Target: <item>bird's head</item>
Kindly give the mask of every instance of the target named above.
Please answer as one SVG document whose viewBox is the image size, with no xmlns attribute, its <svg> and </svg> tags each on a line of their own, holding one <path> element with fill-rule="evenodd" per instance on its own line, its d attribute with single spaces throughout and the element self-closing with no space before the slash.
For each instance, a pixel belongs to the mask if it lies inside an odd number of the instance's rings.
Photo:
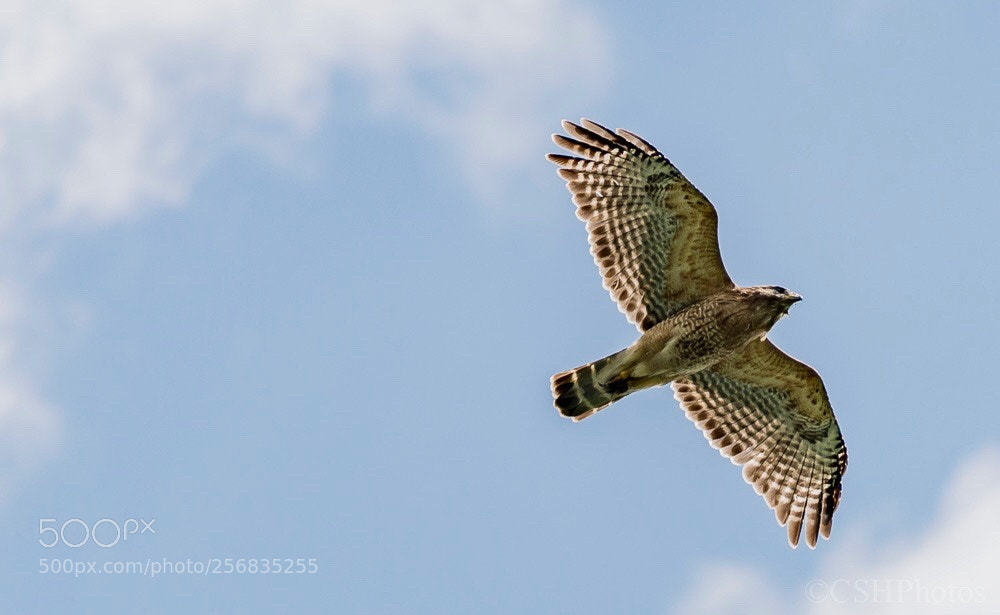
<svg viewBox="0 0 1000 615">
<path fill-rule="evenodd" d="M 786 309 L 796 302 L 802 300 L 802 297 L 796 293 L 780 286 L 764 286 L 757 287 L 762 295 L 769 298 L 777 304 L 784 305 Z"/>
<path fill-rule="evenodd" d="M 802 300 L 801 296 L 780 286 L 759 286 L 751 288 L 752 294 L 757 301 L 763 312 L 767 313 L 770 317 L 770 321 L 769 326 L 773 326 L 778 320 L 787 315 L 788 311 L 792 304 Z"/>
</svg>

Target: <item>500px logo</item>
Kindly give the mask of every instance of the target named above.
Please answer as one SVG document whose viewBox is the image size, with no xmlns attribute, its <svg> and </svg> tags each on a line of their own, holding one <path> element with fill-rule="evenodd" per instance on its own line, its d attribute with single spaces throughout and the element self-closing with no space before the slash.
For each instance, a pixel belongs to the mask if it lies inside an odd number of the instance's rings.
<svg viewBox="0 0 1000 615">
<path fill-rule="evenodd" d="M 102 548 L 110 548 L 122 541 L 127 541 L 131 536 L 156 533 L 154 528 L 155 518 L 150 520 L 129 518 L 120 523 L 110 518 L 103 518 L 92 523 L 76 518 L 70 518 L 59 525 L 58 519 L 39 519 L 39 544 L 46 548 L 52 548 L 59 544 L 72 548 L 77 548 L 85 545 L 90 541 Z"/>
</svg>

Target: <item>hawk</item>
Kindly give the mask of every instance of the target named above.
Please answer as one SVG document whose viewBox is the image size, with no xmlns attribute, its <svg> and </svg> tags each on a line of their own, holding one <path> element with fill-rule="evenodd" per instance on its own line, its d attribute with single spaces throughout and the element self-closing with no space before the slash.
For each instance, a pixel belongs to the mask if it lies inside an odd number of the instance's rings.
<svg viewBox="0 0 1000 615">
<path fill-rule="evenodd" d="M 548 154 L 573 196 L 579 218 L 586 223 L 591 251 L 611 298 L 642 335 L 627 349 L 550 378 L 554 404 L 561 414 L 579 422 L 635 391 L 671 383 L 676 400 L 714 448 L 742 468 L 744 477 L 774 510 L 779 525 L 786 526 L 789 544 L 795 548 L 804 529 L 806 543 L 814 549 L 819 535 L 829 538 L 847 464 L 847 450 L 821 378 L 815 370 L 781 351 L 765 337 L 771 328 L 802 297 L 779 286 L 737 287 L 725 270 L 718 245 L 716 209 L 667 158 L 641 137 L 620 128 L 616 132 L 585 119 L 578 125 L 564 120 L 562 125 L 568 136 L 553 135 L 553 141 L 572 155 Z"/>
</svg>

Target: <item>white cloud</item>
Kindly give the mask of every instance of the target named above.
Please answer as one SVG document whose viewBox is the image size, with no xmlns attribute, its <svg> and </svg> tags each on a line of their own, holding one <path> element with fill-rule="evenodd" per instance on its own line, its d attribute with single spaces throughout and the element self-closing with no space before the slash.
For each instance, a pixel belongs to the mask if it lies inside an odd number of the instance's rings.
<svg viewBox="0 0 1000 615">
<path fill-rule="evenodd" d="M 546 67 L 570 65 L 598 80 L 605 67 L 605 46 L 595 19 L 567 0 L 523 0 L 502 3 L 453 0 L 402 3 L 395 0 L 289 0 L 285 2 L 230 0 L 176 0 L 166 5 L 128 0 L 13 0 L 0 11 L 0 198 L 6 205 L 0 229 L 25 215 L 57 223 L 106 223 L 132 216 L 153 205 L 182 202 L 199 172 L 217 156 L 240 143 L 240 132 L 263 130 L 293 138 L 305 135 L 327 109 L 334 78 L 346 75 L 368 88 L 370 107 L 378 112 L 398 115 L 457 145 L 461 161 L 480 160 L 503 167 L 522 155 L 524 137 L 537 129 L 532 118 L 540 102 L 556 95 L 580 76 Z M 475 181 L 496 174 L 469 162 L 466 169 Z M 359 115 L 360 109 L 340 109 L 343 114 Z"/>
<path fill-rule="evenodd" d="M 33 281 L 40 275 L 38 254 L 29 254 L 33 229 L 100 226 L 139 216 L 153 207 L 183 204 L 199 175 L 228 150 L 251 143 L 296 144 L 331 110 L 350 118 L 371 113 L 394 117 L 452 145 L 467 178 L 485 194 L 524 157 L 531 144 L 547 132 L 553 117 L 538 118 L 540 106 L 586 82 L 597 83 L 606 67 L 606 48 L 595 18 L 569 0 L 517 0 L 510 2 L 360 0 L 173 0 L 166 4 L 126 0 L 7 0 L 0 9 L 0 237 L 6 262 L 37 263 L 31 272 L 0 266 L 0 467 L 5 469 L 0 490 L 55 449 L 62 428 L 59 412 L 44 401 L 35 374 L 20 367 L 31 350 L 21 334 L 47 313 L 18 307 L 33 301 Z M 366 109 L 337 107 L 337 88 L 346 79 L 366 90 Z"/>
<path fill-rule="evenodd" d="M 754 612 L 778 614 L 782 612 L 779 596 L 770 586 L 765 577 L 761 572 L 743 566 L 731 565 L 710 565 L 700 571 L 689 592 L 676 606 L 675 611 L 682 614 L 715 615 L 724 615 L 747 612 L 746 605 L 754 605 Z"/>
<path fill-rule="evenodd" d="M 19 477 L 45 459 L 56 448 L 62 429 L 60 417 L 49 405 L 40 398 L 33 385 L 32 374 L 25 366 L 32 363 L 22 352 L 25 345 L 20 332 L 26 319 L 24 299 L 14 286 L 0 281 L 0 502 L 9 493 L 12 483 Z"/>
<path fill-rule="evenodd" d="M 704 569 L 688 594 L 678 603 L 676 613 L 704 614 L 727 612 L 724 607 L 738 605 L 740 612 L 782 613 L 809 613 L 820 615 L 955 613 L 972 614 L 991 614 L 1000 611 L 1000 562 L 997 558 L 1000 549 L 1000 449 L 989 447 L 973 455 L 960 466 L 943 490 L 937 515 L 931 525 L 919 535 L 902 543 L 874 547 L 870 538 L 841 533 L 846 539 L 841 546 L 824 556 L 814 579 L 806 580 L 798 591 L 779 600 L 780 591 L 759 571 L 743 565 L 713 566 Z M 797 605 L 783 610 L 775 608 L 776 604 Z"/>
</svg>

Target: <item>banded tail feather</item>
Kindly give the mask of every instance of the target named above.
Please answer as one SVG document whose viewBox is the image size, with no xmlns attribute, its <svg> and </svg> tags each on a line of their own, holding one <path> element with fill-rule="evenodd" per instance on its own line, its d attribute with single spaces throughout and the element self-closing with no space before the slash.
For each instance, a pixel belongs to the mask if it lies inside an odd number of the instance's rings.
<svg viewBox="0 0 1000 615">
<path fill-rule="evenodd" d="M 551 379 L 551 387 L 555 406 L 563 416 L 579 421 L 588 417 L 632 392 L 626 379 L 616 378 L 615 370 L 613 366 L 625 351 L 624 350 L 589 364 L 556 374 Z"/>
</svg>

